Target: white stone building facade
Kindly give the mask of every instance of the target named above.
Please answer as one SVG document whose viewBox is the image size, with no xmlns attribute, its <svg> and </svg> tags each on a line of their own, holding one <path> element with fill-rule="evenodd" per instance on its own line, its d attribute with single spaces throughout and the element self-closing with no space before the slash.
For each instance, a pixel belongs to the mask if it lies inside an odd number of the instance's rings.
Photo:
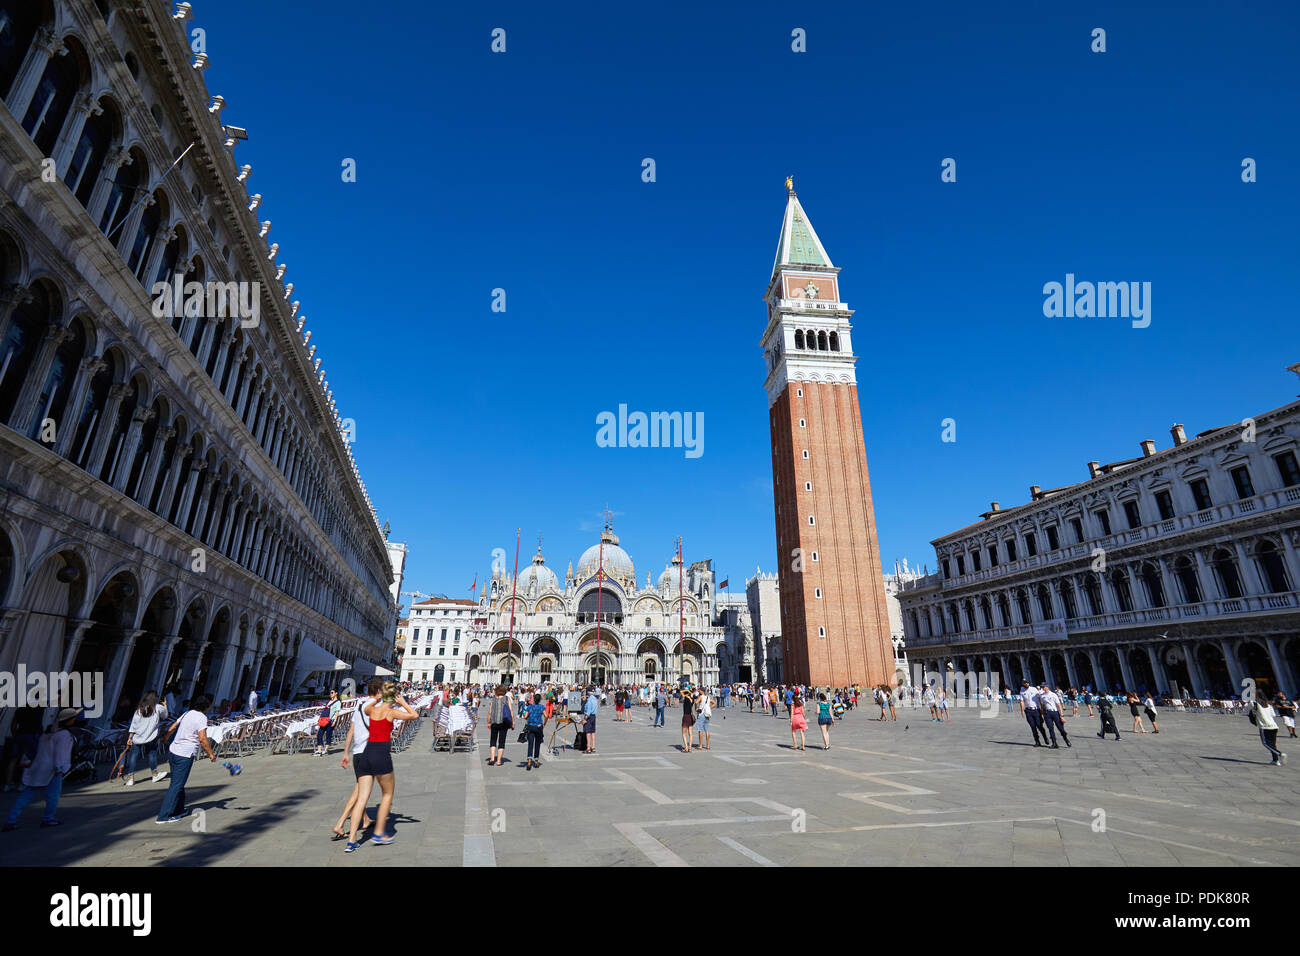
<svg viewBox="0 0 1300 956">
<path fill-rule="evenodd" d="M 247 187 L 251 169 L 233 158 L 242 130 L 223 125 L 224 100 L 206 90 L 206 58 L 189 50 L 189 5 L 94 3 L 89 0 L 0 0 L 5 43 L 0 55 L 0 480 L 6 503 L 0 515 L 0 667 L 104 673 L 110 712 L 120 697 L 171 686 L 182 699 L 205 689 L 217 698 L 242 697 L 253 687 L 287 698 L 310 670 L 344 663 L 362 673 L 389 653 L 392 632 L 391 573 L 381 533 L 318 359 L 314 365 L 293 294 Z M 225 308 L 155 316 L 152 287 L 179 274 L 188 282 L 256 283 L 260 315 L 253 323 Z"/>
<path fill-rule="evenodd" d="M 465 665 L 469 631 L 478 602 L 466 599 L 436 598 L 413 604 L 405 623 L 405 649 L 398 671 L 400 680 L 415 682 L 455 682 L 465 679 L 468 675 Z"/>
<path fill-rule="evenodd" d="M 1171 427 L 1173 446 L 1157 452 L 1154 441 L 1142 441 L 1142 456 L 1108 464 L 1088 462 L 1089 480 L 1055 489 L 1031 488 L 1031 502 L 1005 510 L 995 501 L 979 523 L 933 540 L 940 571 L 904 585 L 899 594 L 908 649 L 929 672 L 997 673 L 1002 683 L 1018 686 L 1021 679 L 1112 690 L 1141 688 L 1215 696 L 1242 695 L 1244 679 L 1253 679 L 1259 692 L 1300 691 L 1300 463 L 1300 401 L 1187 438 L 1182 425 Z"/>
</svg>

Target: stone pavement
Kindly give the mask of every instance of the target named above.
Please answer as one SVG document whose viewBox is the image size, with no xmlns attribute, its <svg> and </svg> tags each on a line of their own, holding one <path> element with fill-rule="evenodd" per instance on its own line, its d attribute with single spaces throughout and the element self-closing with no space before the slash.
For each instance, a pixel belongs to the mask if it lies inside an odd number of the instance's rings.
<svg viewBox="0 0 1300 956">
<path fill-rule="evenodd" d="M 954 709 L 950 723 L 932 724 L 923 710 L 902 707 L 897 723 L 876 723 L 874 707 L 851 713 L 832 729 L 832 749 L 824 752 L 814 723 L 805 753 L 791 750 L 788 720 L 733 709 L 714 713 L 711 751 L 680 752 L 680 710 L 669 709 L 667 729 L 651 728 L 652 712 L 638 708 L 630 725 L 613 723 L 612 708 L 601 710 L 597 756 L 565 752 L 529 774 L 517 762 L 526 750 L 511 737 L 507 767 L 486 767 L 486 726 L 474 754 L 430 753 L 430 722 L 425 719 L 412 746 L 396 757 L 395 844 L 347 853 L 329 835 L 354 779 L 332 758 L 258 754 L 243 758 L 244 772 L 235 778 L 205 761 L 196 766 L 188 789 L 189 803 L 203 815 L 165 827 L 153 823 L 166 783 L 98 784 L 66 791 L 59 813 L 65 827 L 39 830 L 40 800 L 27 807 L 18 831 L 0 835 L 0 864 L 7 865 L 526 865 L 827 865 L 1164 866 L 1295 865 L 1300 862 L 1300 740 L 1294 741 L 1293 766 L 1271 768 L 1255 731 L 1244 717 L 1163 712 L 1160 735 L 1127 733 L 1131 720 L 1117 710 L 1123 740 L 1099 740 L 1085 710 L 1068 722 L 1074 749 L 1035 749 L 1023 718 L 998 706 L 995 718 L 980 718 L 978 709 Z"/>
</svg>

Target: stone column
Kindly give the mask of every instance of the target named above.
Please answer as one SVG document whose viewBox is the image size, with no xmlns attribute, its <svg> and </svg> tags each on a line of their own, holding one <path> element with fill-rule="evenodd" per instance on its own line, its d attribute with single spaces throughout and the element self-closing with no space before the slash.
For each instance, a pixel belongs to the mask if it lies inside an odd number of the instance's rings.
<svg viewBox="0 0 1300 956">
<path fill-rule="evenodd" d="M 34 421 L 39 425 L 38 415 L 43 417 L 47 409 L 37 407 L 39 394 L 49 373 L 58 346 L 70 336 L 69 330 L 59 324 L 60 318 L 54 315 L 44 334 L 39 349 L 33 359 L 11 416 L 11 427 L 20 434 L 27 434 Z"/>
<path fill-rule="evenodd" d="M 1065 661 L 1067 672 L 1067 676 L 1071 687 L 1078 688 L 1080 684 L 1072 653 L 1067 646 L 1062 652 Z"/>
<path fill-rule="evenodd" d="M 1239 695 L 1243 692 L 1242 683 L 1244 677 L 1234 649 L 1226 638 L 1219 638 L 1216 642 L 1224 656 L 1232 684 L 1231 694 Z"/>
<path fill-rule="evenodd" d="M 1128 648 L 1121 646 L 1116 646 L 1114 650 L 1119 661 L 1122 677 L 1125 684 L 1125 690 L 1136 690 L 1136 682 L 1128 658 Z"/>
<path fill-rule="evenodd" d="M 124 383 L 114 383 L 110 388 L 104 410 L 97 424 L 97 432 L 86 469 L 92 476 L 98 477 L 103 467 L 104 461 L 116 431 L 119 408 L 122 400 L 128 392 L 128 385 Z"/>
<path fill-rule="evenodd" d="M 106 207 L 108 198 L 115 183 L 117 172 L 122 166 L 132 162 L 132 158 L 127 148 L 119 148 L 115 153 L 111 153 L 106 159 L 99 181 L 94 188 L 85 208 L 91 220 L 98 225 Z"/>
<path fill-rule="evenodd" d="M 191 536 L 202 541 L 209 510 L 214 492 L 219 482 L 215 475 L 207 479 L 198 495 L 198 503 L 192 528 L 189 529 Z"/>
<path fill-rule="evenodd" d="M 80 619 L 78 620 L 69 620 L 67 624 L 67 632 L 65 640 L 65 648 L 62 671 L 73 672 L 77 656 L 85 634 L 96 622 L 89 619 Z"/>
<path fill-rule="evenodd" d="M 152 291 L 155 279 L 161 270 L 168 245 L 175 239 L 177 234 L 174 228 L 168 228 L 165 224 L 161 224 L 154 242 L 149 251 L 145 261 L 140 268 L 144 278 L 143 283 L 152 300 L 153 296 Z M 173 277 L 167 277 L 164 281 L 174 281 Z"/>
<path fill-rule="evenodd" d="M 193 647 L 184 659 L 180 685 L 176 695 L 178 700 L 193 699 L 196 690 L 195 684 L 203 654 L 209 643 L 206 639 L 201 641 L 195 640 Z"/>
<path fill-rule="evenodd" d="M 1195 563 L 1195 572 L 1202 595 L 1202 600 L 1206 601 L 1223 596 L 1217 579 L 1208 565 L 1201 548 L 1196 548 L 1192 550 Z M 1214 584 L 1213 588 L 1207 587 L 1207 582 Z M 1211 595 L 1211 590 L 1215 591 L 1215 595 Z"/>
<path fill-rule="evenodd" d="M 73 445 L 78 428 L 81 412 L 85 405 L 91 384 L 95 376 L 106 367 L 106 361 L 100 356 L 88 356 L 81 359 L 77 383 L 73 390 L 68 409 L 70 416 L 65 413 L 65 422 L 60 425 L 57 439 L 54 448 L 56 454 L 71 460 L 78 450 Z"/>
<path fill-rule="evenodd" d="M 207 468 L 206 460 L 199 459 L 192 462 L 190 473 L 181 494 L 179 506 L 176 512 L 175 526 L 188 533 L 189 515 L 192 501 L 202 474 Z"/>
<path fill-rule="evenodd" d="M 166 519 L 171 513 L 171 506 L 178 491 L 178 485 L 185 460 L 191 456 L 194 450 L 192 445 L 187 444 L 176 448 L 166 474 L 163 478 L 163 487 L 159 496 L 157 513 Z"/>
<path fill-rule="evenodd" d="M 1055 683 L 1050 664 L 1050 657 L 1046 652 L 1040 651 L 1038 654 L 1041 666 L 1043 667 L 1044 681 L 1051 685 Z"/>
<path fill-rule="evenodd" d="M 127 495 L 127 487 L 137 451 L 142 437 L 142 431 L 145 424 L 155 416 L 155 410 L 138 405 L 133 413 L 130 425 L 118 459 L 118 466 L 112 482 L 114 488 Z"/>
<path fill-rule="evenodd" d="M 175 647 L 180 641 L 179 635 L 173 634 L 159 636 L 155 638 L 153 659 L 147 676 L 145 690 L 155 690 L 161 698 L 164 689 L 162 685 L 167 673 Z"/>
<path fill-rule="evenodd" d="M 1262 593 L 1262 589 L 1254 562 L 1249 558 L 1242 540 L 1238 538 L 1233 541 L 1234 548 L 1238 557 L 1239 575 L 1243 592 L 1246 596 L 1258 595 Z"/>
<path fill-rule="evenodd" d="M 1177 587 L 1173 580 L 1166 556 L 1160 556 L 1157 560 L 1158 568 L 1166 606 L 1176 605 L 1181 603 Z"/>
<path fill-rule="evenodd" d="M 1193 696 L 1200 697 L 1207 692 L 1208 686 L 1205 676 L 1201 669 L 1195 646 L 1187 643 L 1182 643 L 1178 645 L 1182 652 L 1187 665 L 1189 678 L 1193 683 L 1192 692 Z"/>
<path fill-rule="evenodd" d="M 169 425 L 164 425 L 156 429 L 153 446 L 150 452 L 149 460 L 141 480 L 138 492 L 140 502 L 147 508 L 152 497 L 152 493 L 159 479 L 159 474 L 167 443 L 176 433 L 176 429 Z"/>
<path fill-rule="evenodd" d="M 1293 531 L 1283 531 L 1281 535 L 1284 551 L 1284 558 L 1289 580 L 1289 586 L 1292 591 L 1300 590 L 1300 555 L 1297 554 L 1296 543 L 1293 539 L 1294 536 L 1300 536 L 1300 532 L 1292 530 Z"/>
<path fill-rule="evenodd" d="M 88 92 L 83 90 L 76 94 L 66 123 L 51 153 L 51 158 L 55 159 L 55 169 L 59 178 L 65 180 L 75 148 L 80 138 L 89 115 L 102 115 L 102 108 L 93 100 Z"/>
<path fill-rule="evenodd" d="M 1092 669 L 1092 673 L 1093 689 L 1098 691 L 1110 689 L 1100 662 L 1100 657 L 1098 651 L 1094 648 L 1087 648 L 1086 650 Z"/>
<path fill-rule="evenodd" d="M 1271 663 L 1280 689 L 1285 688 L 1289 690 L 1294 694 L 1297 686 L 1296 677 L 1291 668 L 1289 662 L 1278 646 L 1276 637 L 1270 635 L 1265 638 Z"/>
<path fill-rule="evenodd" d="M 1164 669 L 1161 652 L 1163 646 L 1146 645 L 1145 650 L 1148 656 L 1156 685 L 1156 691 L 1169 690 L 1170 682 Z"/>
<path fill-rule="evenodd" d="M 123 690 L 126 674 L 137 638 L 145 631 L 138 629 L 127 629 L 122 631 L 122 636 L 112 644 L 112 654 L 105 682 L 105 693 L 106 699 L 102 702 L 103 712 L 94 722 L 101 727 L 109 725 Z"/>
<path fill-rule="evenodd" d="M 217 690 L 213 696 L 219 700 L 231 699 L 234 695 L 236 689 L 233 685 L 238 680 L 239 670 L 234 664 L 240 647 L 233 644 L 226 644 L 222 650 L 216 686 Z"/>
<path fill-rule="evenodd" d="M 30 48 L 12 84 L 10 92 L 6 99 L 10 111 L 17 122 L 21 123 L 27 112 L 49 61 L 55 54 L 68 55 L 68 51 L 58 36 L 46 26 L 40 26 L 37 31 Z"/>
</svg>

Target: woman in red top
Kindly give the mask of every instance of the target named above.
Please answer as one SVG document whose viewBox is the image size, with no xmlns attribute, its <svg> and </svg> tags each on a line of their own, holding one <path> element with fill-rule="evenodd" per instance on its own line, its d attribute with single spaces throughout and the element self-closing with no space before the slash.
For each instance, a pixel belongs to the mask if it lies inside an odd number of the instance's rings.
<svg viewBox="0 0 1300 956">
<path fill-rule="evenodd" d="M 368 742 L 365 749 L 356 759 L 361 789 L 352 813 L 350 838 L 344 852 L 353 852 L 359 844 L 358 833 L 374 780 L 379 782 L 382 793 L 371 843 L 386 845 L 393 842 L 393 837 L 384 830 L 395 792 L 395 777 L 391 757 L 391 740 L 394 722 L 417 719 L 419 715 L 397 692 L 396 683 L 386 680 L 381 691 L 380 699 L 363 704 L 358 715 L 368 726 Z"/>
</svg>

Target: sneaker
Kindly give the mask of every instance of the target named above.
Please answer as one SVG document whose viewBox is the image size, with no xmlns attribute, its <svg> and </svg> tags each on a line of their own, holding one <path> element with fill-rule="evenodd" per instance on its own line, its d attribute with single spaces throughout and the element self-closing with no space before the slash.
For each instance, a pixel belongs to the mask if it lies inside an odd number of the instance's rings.
<svg viewBox="0 0 1300 956">
<path fill-rule="evenodd" d="M 1287 757 L 1286 753 L 1281 753 L 1279 760 L 1279 765 L 1284 766 L 1286 765 Z"/>
<path fill-rule="evenodd" d="M 123 785 L 126 787 L 134 786 L 135 782 L 133 777 L 126 779 Z"/>
<path fill-rule="evenodd" d="M 394 837 L 391 835 L 382 836 L 378 835 L 373 835 L 370 842 L 376 845 L 389 845 L 394 841 Z"/>
<path fill-rule="evenodd" d="M 151 782 L 157 782 L 163 779 L 167 776 L 168 772 L 167 770 L 161 770 L 154 774 L 151 778 Z"/>
<path fill-rule="evenodd" d="M 181 816 L 173 816 L 163 819 L 156 819 L 154 823 L 161 824 L 165 824 L 178 822 L 183 819 Z"/>
</svg>

